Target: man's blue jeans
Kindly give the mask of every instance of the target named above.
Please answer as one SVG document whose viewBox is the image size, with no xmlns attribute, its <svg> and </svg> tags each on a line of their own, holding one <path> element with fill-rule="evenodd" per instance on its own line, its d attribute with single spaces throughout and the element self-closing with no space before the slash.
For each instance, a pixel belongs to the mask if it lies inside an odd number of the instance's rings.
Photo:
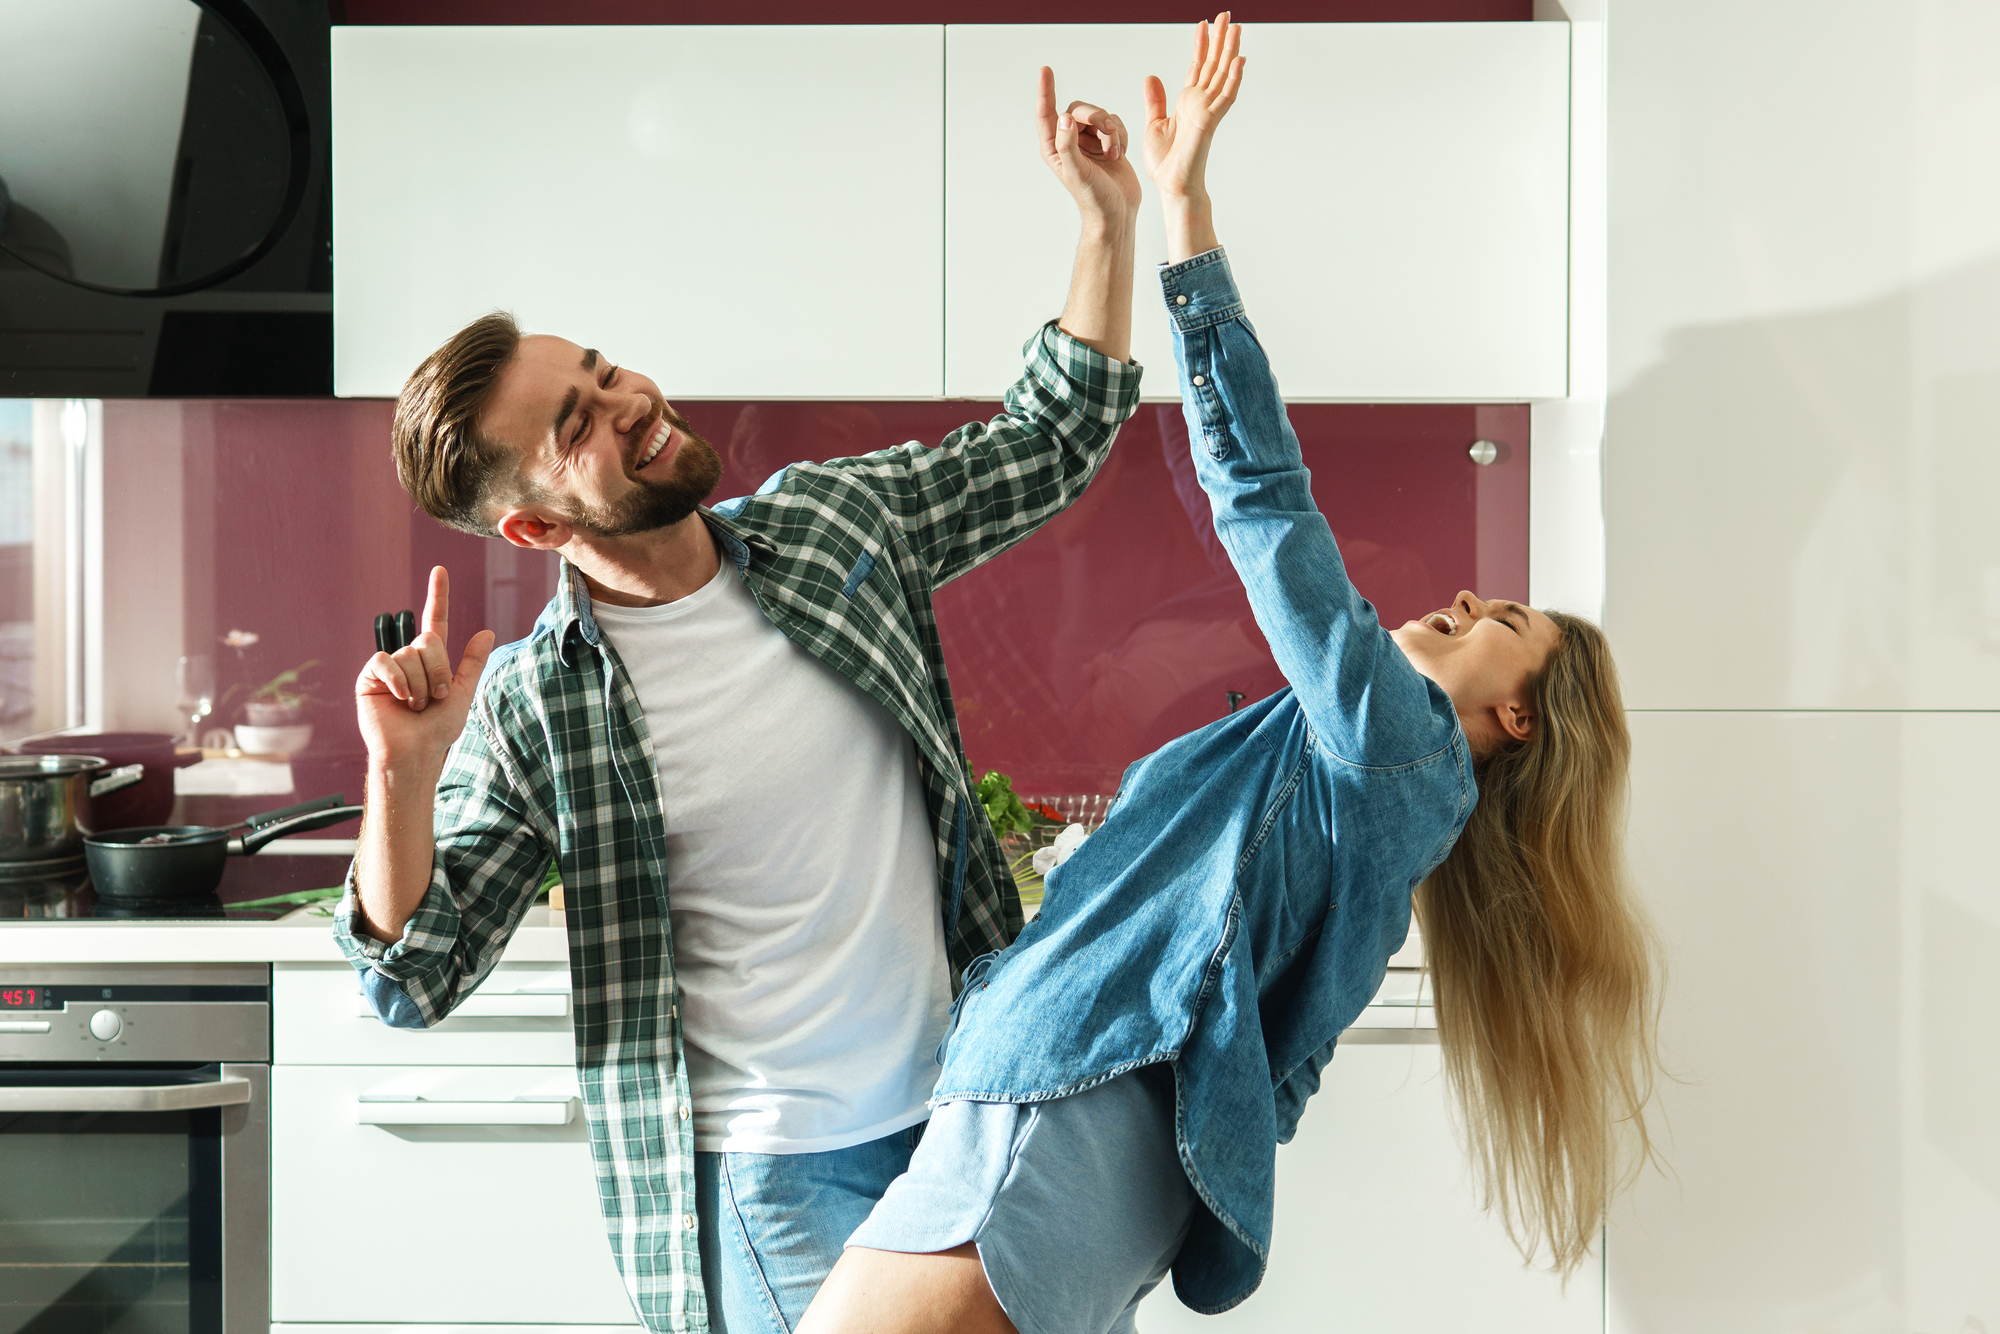
<svg viewBox="0 0 2000 1334">
<path fill-rule="evenodd" d="M 866 1218 L 892 1181 L 906 1170 L 924 1126 L 920 1124 L 876 1140 L 840 1150 L 808 1154 L 697 1153 L 695 1167 L 700 1254 L 713 1334 L 791 1334 L 851 1235 Z"/>
</svg>

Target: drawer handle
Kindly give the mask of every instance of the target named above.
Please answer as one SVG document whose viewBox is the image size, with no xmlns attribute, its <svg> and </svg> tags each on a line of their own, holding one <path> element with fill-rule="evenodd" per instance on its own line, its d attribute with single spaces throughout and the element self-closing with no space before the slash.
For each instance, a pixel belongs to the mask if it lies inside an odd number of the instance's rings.
<svg viewBox="0 0 2000 1334">
<path fill-rule="evenodd" d="M 357 1124 L 387 1126 L 562 1126 L 574 1122 L 578 1099 L 569 1095 L 523 1095 L 504 1100 L 433 1100 L 414 1095 L 362 1094 L 356 1102 Z"/>
<path fill-rule="evenodd" d="M 570 994 L 566 992 L 523 992 L 488 995 L 475 994 L 465 999 L 453 1010 L 448 1019 L 472 1018 L 486 1019 L 501 1018 L 567 1018 L 570 1013 Z M 364 996 L 357 995 L 354 1012 L 357 1018 L 373 1020 L 378 1017 Z"/>
<path fill-rule="evenodd" d="M 48 1034 L 51 1030 L 51 1021 L 0 1021 L 0 1034 Z"/>
</svg>

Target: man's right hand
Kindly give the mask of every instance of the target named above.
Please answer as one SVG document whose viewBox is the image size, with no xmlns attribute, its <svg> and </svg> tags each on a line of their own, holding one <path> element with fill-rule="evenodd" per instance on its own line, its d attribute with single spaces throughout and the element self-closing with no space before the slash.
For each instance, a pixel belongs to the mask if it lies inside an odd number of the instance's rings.
<svg viewBox="0 0 2000 1334">
<path fill-rule="evenodd" d="M 479 631 L 467 644 L 456 674 L 451 670 L 446 651 L 448 624 L 448 574 L 443 566 L 433 567 L 420 632 L 412 643 L 393 654 L 378 652 L 364 666 L 355 687 L 359 725 L 374 766 L 418 765 L 441 770 L 445 755 L 463 730 L 479 678 L 496 639 L 491 631 Z"/>
</svg>

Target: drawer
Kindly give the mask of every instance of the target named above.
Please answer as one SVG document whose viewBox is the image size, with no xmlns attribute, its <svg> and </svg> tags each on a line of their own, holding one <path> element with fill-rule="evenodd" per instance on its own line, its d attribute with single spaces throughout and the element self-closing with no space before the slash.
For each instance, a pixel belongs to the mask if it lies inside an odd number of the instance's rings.
<svg viewBox="0 0 2000 1334">
<path fill-rule="evenodd" d="M 272 1077 L 272 1320 L 318 1324 L 399 1322 L 414 1325 L 535 1325 L 632 1325 L 634 1317 L 605 1235 L 573 1068 L 277 1066 Z M 393 1265 L 357 1264 L 357 1256 L 374 1249 L 401 1258 Z"/>
<path fill-rule="evenodd" d="M 378 1020 L 361 994 L 358 975 L 346 964 L 277 964 L 273 976 L 273 1060 L 279 1064 L 350 1065 L 406 1064 L 525 1065 L 569 1065 L 575 1062 L 569 974 L 566 963 L 501 964 L 453 1015 L 431 1029 L 394 1029 Z"/>
</svg>

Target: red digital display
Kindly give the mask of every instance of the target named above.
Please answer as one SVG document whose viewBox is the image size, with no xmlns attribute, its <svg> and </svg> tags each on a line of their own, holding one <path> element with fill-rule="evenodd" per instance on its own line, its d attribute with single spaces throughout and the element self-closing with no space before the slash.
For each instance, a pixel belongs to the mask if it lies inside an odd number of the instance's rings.
<svg viewBox="0 0 2000 1334">
<path fill-rule="evenodd" d="M 41 1008 L 44 993 L 42 989 L 33 987 L 10 987 L 0 986 L 0 1008 L 12 1009 L 21 1008 Z"/>
</svg>

